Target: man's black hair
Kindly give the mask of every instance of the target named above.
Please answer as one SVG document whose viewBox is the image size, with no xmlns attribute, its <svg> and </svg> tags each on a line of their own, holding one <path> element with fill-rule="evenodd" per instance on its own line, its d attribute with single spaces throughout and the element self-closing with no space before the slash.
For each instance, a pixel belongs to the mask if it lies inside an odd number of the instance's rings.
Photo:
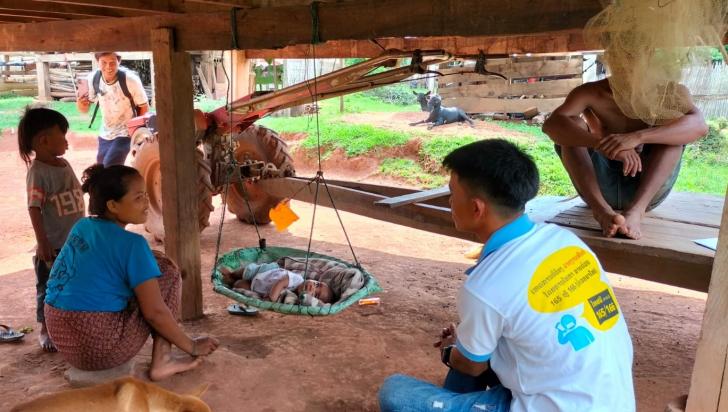
<svg viewBox="0 0 728 412">
<path fill-rule="evenodd" d="M 457 175 L 459 180 L 474 195 L 480 195 L 494 204 L 501 215 L 507 216 L 523 212 L 526 203 L 537 195 L 539 184 L 539 175 L 537 167 L 531 157 L 520 150 L 517 146 L 503 139 L 488 139 L 475 142 L 461 147 L 448 154 L 443 161 L 443 166 Z"/>
</svg>

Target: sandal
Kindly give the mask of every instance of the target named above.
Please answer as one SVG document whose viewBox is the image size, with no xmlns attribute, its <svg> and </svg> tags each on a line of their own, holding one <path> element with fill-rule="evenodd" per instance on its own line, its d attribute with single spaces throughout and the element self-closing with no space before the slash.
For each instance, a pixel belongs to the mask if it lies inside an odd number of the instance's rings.
<svg viewBox="0 0 728 412">
<path fill-rule="evenodd" d="M 24 333 L 16 331 L 5 325 L 0 324 L 0 343 L 16 342 L 22 339 L 25 335 Z"/>
<path fill-rule="evenodd" d="M 232 304 L 227 307 L 228 314 L 239 316 L 255 316 L 259 313 L 258 309 L 254 308 L 241 304 Z"/>
</svg>

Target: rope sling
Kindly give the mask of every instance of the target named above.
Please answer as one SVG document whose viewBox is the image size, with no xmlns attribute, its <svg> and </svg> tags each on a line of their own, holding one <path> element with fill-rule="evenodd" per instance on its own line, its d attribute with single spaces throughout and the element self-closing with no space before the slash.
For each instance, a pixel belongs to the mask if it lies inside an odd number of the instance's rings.
<svg viewBox="0 0 728 412">
<path fill-rule="evenodd" d="M 335 314 L 340 312 L 360 299 L 382 290 L 375 278 L 362 268 L 357 258 L 345 227 L 323 174 L 322 167 L 319 116 L 315 110 L 318 162 L 317 174 L 289 198 L 293 198 L 302 190 L 315 184 L 315 194 L 307 250 L 282 247 L 268 247 L 261 233 L 250 203 L 248 192 L 244 184 L 239 184 L 247 208 L 255 228 L 259 243 L 258 247 L 236 249 L 220 256 L 220 249 L 227 202 L 223 201 L 216 244 L 215 261 L 211 275 L 214 291 L 246 305 L 285 314 L 320 316 Z M 220 267 L 237 272 L 250 264 L 274 263 L 285 257 L 300 259 L 305 261 L 302 277 L 308 280 L 310 259 L 324 259 L 342 264 L 347 268 L 360 271 L 364 279 L 363 287 L 344 299 L 322 306 L 313 306 L 267 301 L 244 295 L 230 288 L 225 282 Z M 343 260 L 311 251 L 312 240 L 320 189 L 323 185 L 340 224 L 355 263 L 350 263 Z M 320 42 L 319 36 L 317 3 L 313 2 L 311 6 L 313 33 L 311 42 L 314 75 L 312 81 L 306 82 L 313 101 L 314 107 L 318 107 L 315 43 Z M 239 165 L 233 155 L 232 134 L 228 134 L 228 156 L 231 165 L 226 172 L 223 194 L 223 199 L 227 199 L 231 176 Z M 229 77 L 225 74 L 228 80 L 227 105 L 233 100 L 234 65 L 231 65 L 231 73 Z M 237 50 L 236 9 L 231 9 L 233 48 Z M 230 111 L 230 124 L 233 124 L 232 111 Z"/>
</svg>

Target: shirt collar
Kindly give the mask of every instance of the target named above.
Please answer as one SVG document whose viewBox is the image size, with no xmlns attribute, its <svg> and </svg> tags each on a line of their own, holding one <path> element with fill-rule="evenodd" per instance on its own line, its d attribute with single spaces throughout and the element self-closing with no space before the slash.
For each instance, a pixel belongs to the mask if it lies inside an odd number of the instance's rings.
<svg viewBox="0 0 728 412">
<path fill-rule="evenodd" d="M 464 272 L 468 275 L 489 255 L 494 252 L 502 246 L 510 241 L 519 237 L 527 233 L 534 227 L 535 224 L 525 213 L 499 229 L 492 234 L 485 244 L 476 264 Z"/>
</svg>

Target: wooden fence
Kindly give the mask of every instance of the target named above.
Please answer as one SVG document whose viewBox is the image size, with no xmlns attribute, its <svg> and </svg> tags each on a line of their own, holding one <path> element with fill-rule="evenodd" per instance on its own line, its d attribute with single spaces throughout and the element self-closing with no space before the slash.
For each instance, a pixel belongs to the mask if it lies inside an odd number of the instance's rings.
<svg viewBox="0 0 728 412">
<path fill-rule="evenodd" d="M 474 73 L 475 61 L 463 61 L 461 67 L 449 67 L 439 69 L 445 76 L 438 78 L 438 92 L 443 98 L 443 104 L 447 106 L 457 106 L 469 113 L 521 113 L 534 106 L 541 112 L 550 112 L 561 104 L 568 93 L 575 87 L 582 84 L 583 58 L 580 54 L 561 56 L 535 57 L 500 59 L 489 59 L 485 67 L 488 71 L 502 74 L 506 79 Z"/>
<path fill-rule="evenodd" d="M 691 92 L 696 105 L 700 108 L 706 118 L 723 117 L 728 117 L 728 65 L 719 63 L 711 67 L 701 67 L 689 69 L 687 76 L 686 85 Z"/>
</svg>

